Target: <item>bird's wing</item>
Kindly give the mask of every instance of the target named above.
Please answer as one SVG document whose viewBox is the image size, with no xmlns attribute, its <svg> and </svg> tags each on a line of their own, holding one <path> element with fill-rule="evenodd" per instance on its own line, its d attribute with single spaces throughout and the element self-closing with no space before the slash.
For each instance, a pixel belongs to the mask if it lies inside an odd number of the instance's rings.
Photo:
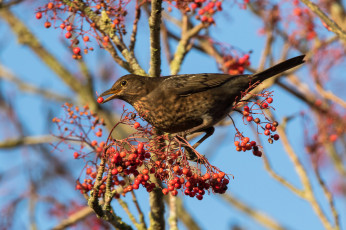
<svg viewBox="0 0 346 230">
<path fill-rule="evenodd" d="M 200 92 L 216 87 L 220 86 L 224 84 L 230 80 L 230 79 L 236 77 L 231 75 L 225 74 L 214 74 L 206 73 L 204 74 L 192 74 L 178 75 L 168 76 L 163 82 L 164 87 L 165 89 L 173 92 L 177 95 L 184 96 L 191 94 Z"/>
</svg>

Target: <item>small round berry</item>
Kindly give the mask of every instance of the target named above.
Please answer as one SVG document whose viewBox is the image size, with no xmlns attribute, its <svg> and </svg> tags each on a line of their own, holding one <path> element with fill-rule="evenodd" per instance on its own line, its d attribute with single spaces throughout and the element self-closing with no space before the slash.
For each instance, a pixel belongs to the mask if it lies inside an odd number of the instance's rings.
<svg viewBox="0 0 346 230">
<path fill-rule="evenodd" d="M 270 135 L 270 130 L 266 129 L 264 132 L 265 135 L 268 136 Z"/>
<path fill-rule="evenodd" d="M 48 20 L 46 23 L 45 21 L 44 27 L 46 28 L 50 28 L 51 26 L 51 24 Z"/>
<path fill-rule="evenodd" d="M 170 192 L 169 191 L 167 188 L 163 188 L 165 189 L 162 189 L 162 193 L 165 195 L 166 195 Z"/>
<path fill-rule="evenodd" d="M 279 125 L 277 121 L 275 121 L 271 124 L 275 127 L 277 127 Z"/>
<path fill-rule="evenodd" d="M 66 26 L 63 22 L 61 25 L 60 23 L 60 28 L 63 29 L 65 29 Z"/>
<path fill-rule="evenodd" d="M 247 119 L 248 122 L 250 122 L 254 119 L 253 118 L 252 116 L 248 116 Z"/>
<path fill-rule="evenodd" d="M 86 170 L 86 174 L 89 175 L 92 173 L 92 169 L 91 168 L 87 168 Z"/>
<path fill-rule="evenodd" d="M 140 127 L 140 123 L 139 122 L 135 122 L 133 126 L 136 130 L 137 129 Z"/>
<path fill-rule="evenodd" d="M 268 103 L 264 102 L 265 103 L 262 103 L 261 107 L 264 109 L 268 108 L 269 104 L 268 106 Z"/>
<path fill-rule="evenodd" d="M 249 106 L 244 106 L 244 111 L 250 112 L 248 111 L 250 110 Z"/>
<path fill-rule="evenodd" d="M 74 47 L 73 49 L 73 53 L 77 55 L 80 54 L 81 49 L 78 47 Z"/>
<path fill-rule="evenodd" d="M 250 139 L 248 138 L 250 137 L 245 137 L 243 140 L 244 143 L 248 143 Z"/>
<path fill-rule="evenodd" d="M 84 42 L 88 42 L 90 40 L 89 37 L 90 36 L 84 36 L 83 38 Z"/>
<path fill-rule="evenodd" d="M 271 124 L 267 123 L 265 127 L 265 128 L 269 130 L 269 128 L 270 130 L 272 126 L 271 125 Z"/>
<path fill-rule="evenodd" d="M 78 158 L 79 157 L 79 153 L 78 152 L 74 152 L 73 157 L 74 155 L 74 159 Z"/>
<path fill-rule="evenodd" d="M 235 146 L 239 146 L 240 142 L 239 141 L 235 141 L 234 144 Z"/>
<path fill-rule="evenodd" d="M 250 144 L 252 146 L 256 146 L 256 141 L 251 141 Z"/>
<path fill-rule="evenodd" d="M 104 36 L 103 38 L 104 42 L 109 42 L 109 40 L 110 40 L 108 36 Z"/>
<path fill-rule="evenodd" d="M 48 10 L 49 9 L 53 9 L 54 5 L 52 2 L 49 2 L 47 5 Z"/>
<path fill-rule="evenodd" d="M 72 33 L 68 32 L 65 34 L 65 36 L 68 40 L 69 39 L 72 37 Z"/>
<path fill-rule="evenodd" d="M 172 192 L 171 190 L 171 195 L 173 196 L 177 196 L 178 192 L 177 190 L 173 190 Z"/>
<path fill-rule="evenodd" d="M 268 139 L 268 143 L 273 144 L 273 140 L 274 139 L 270 138 Z"/>
<path fill-rule="evenodd" d="M 200 194 L 195 197 L 199 200 L 202 200 L 203 199 L 203 195 Z"/>
<path fill-rule="evenodd" d="M 72 31 L 73 27 L 70 25 L 69 24 L 66 28 L 67 31 Z"/>
<path fill-rule="evenodd" d="M 279 140 L 279 135 L 277 134 L 276 133 L 273 137 L 275 141 Z"/>
<path fill-rule="evenodd" d="M 41 12 L 37 12 L 36 15 L 36 19 L 41 19 L 42 17 L 42 13 Z"/>
<path fill-rule="evenodd" d="M 261 122 L 259 118 L 255 118 L 254 120 L 255 124 L 256 122 L 257 124 Z"/>
<path fill-rule="evenodd" d="M 261 157 L 262 156 L 262 152 L 260 151 L 253 151 L 253 154 L 256 156 Z"/>
<path fill-rule="evenodd" d="M 269 103 L 269 104 L 273 102 L 273 98 L 270 97 L 265 100 Z"/>
<path fill-rule="evenodd" d="M 97 100 L 98 103 L 101 103 L 105 100 L 101 97 L 98 97 Z"/>
</svg>

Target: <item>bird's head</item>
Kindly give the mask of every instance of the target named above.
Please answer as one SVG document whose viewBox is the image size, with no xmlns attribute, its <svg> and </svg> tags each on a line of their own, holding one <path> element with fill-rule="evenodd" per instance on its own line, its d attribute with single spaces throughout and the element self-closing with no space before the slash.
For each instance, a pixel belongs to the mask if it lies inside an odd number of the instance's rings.
<svg viewBox="0 0 346 230">
<path fill-rule="evenodd" d="M 147 84 L 148 80 L 149 82 L 149 77 L 140 76 L 138 75 L 130 74 L 128 75 L 122 76 L 121 78 L 116 81 L 110 89 L 104 92 L 99 96 L 101 97 L 105 97 L 103 96 L 111 95 L 102 102 L 103 103 L 107 102 L 113 99 L 120 99 L 126 101 L 131 104 L 133 103 L 140 98 L 147 95 L 150 91 L 150 84 Z"/>
</svg>

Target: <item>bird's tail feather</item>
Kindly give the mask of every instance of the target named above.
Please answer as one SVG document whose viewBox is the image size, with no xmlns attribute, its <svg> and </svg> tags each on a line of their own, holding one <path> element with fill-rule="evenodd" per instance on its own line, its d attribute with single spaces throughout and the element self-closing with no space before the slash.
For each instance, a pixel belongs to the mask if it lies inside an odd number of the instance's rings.
<svg viewBox="0 0 346 230">
<path fill-rule="evenodd" d="M 253 76 L 256 82 L 257 81 L 259 80 L 261 82 L 268 78 L 269 78 L 285 71 L 295 67 L 306 62 L 302 59 L 304 59 L 305 55 L 301 55 L 287 60 L 282 62 L 267 69 L 261 72 L 254 74 Z"/>
</svg>

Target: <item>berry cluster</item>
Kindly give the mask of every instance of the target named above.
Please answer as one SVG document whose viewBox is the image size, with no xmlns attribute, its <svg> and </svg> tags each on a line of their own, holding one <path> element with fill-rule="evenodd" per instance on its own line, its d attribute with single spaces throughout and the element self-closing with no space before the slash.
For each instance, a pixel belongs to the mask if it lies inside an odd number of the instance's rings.
<svg viewBox="0 0 346 230">
<path fill-rule="evenodd" d="M 231 75 L 243 74 L 244 71 L 246 67 L 248 67 L 250 64 L 249 58 L 250 58 L 249 54 L 245 54 L 245 55 L 241 57 L 237 57 L 230 55 L 225 55 L 223 58 L 224 63 L 223 66 L 226 72 Z"/>
<path fill-rule="evenodd" d="M 36 18 L 41 19 L 44 15 L 46 19 L 44 26 L 46 28 L 50 28 L 52 24 L 57 25 L 59 21 L 59 26 L 55 27 L 63 30 L 65 38 L 70 40 L 72 53 L 74 59 L 81 59 L 81 48 L 77 46 L 82 40 L 85 46 L 84 51 L 85 55 L 89 51 L 93 51 L 93 47 L 88 47 L 87 42 L 89 42 L 91 37 L 94 37 L 98 43 L 106 47 L 110 40 L 108 36 L 104 36 L 100 34 L 95 27 L 95 23 L 86 15 L 78 10 L 78 2 L 73 2 L 69 5 L 67 5 L 60 0 L 53 0 L 44 6 L 38 8 L 36 14 Z M 126 34 L 124 20 L 127 13 L 125 9 L 126 3 L 122 1 L 109 3 L 106 4 L 103 0 L 88 0 L 83 2 L 83 4 L 99 16 L 103 10 L 111 20 L 110 26 L 113 30 L 114 33 L 118 33 L 121 36 Z M 65 14 L 67 12 L 70 14 Z M 74 23 L 75 21 L 79 23 Z M 64 19 L 64 15 L 66 15 Z"/>
<path fill-rule="evenodd" d="M 93 130 L 94 135 L 98 138 L 103 136 L 103 132 L 98 126 L 102 123 L 95 114 L 88 112 L 86 106 L 82 112 L 78 107 L 73 108 L 71 104 L 65 104 L 64 107 L 68 115 L 63 119 L 55 118 L 53 120 L 57 125 L 61 133 L 60 138 L 67 140 L 71 138 L 82 141 L 80 150 L 74 152 L 74 158 L 87 160 L 88 158 L 95 156 L 102 161 L 98 165 L 96 160 L 88 160 L 86 166 L 83 180 L 77 182 L 76 189 L 84 193 L 88 193 L 96 190 L 99 197 L 104 197 L 108 191 L 114 197 L 119 198 L 120 196 L 143 187 L 149 192 L 156 188 L 161 189 L 164 194 L 170 194 L 176 196 L 180 190 L 186 195 L 201 200 L 206 192 L 223 193 L 227 190 L 227 185 L 229 182 L 228 176 L 215 167 L 209 164 L 206 158 L 196 153 L 200 161 L 198 167 L 190 164 L 186 156 L 184 148 L 186 143 L 181 142 L 179 138 L 172 138 L 168 135 L 163 135 L 155 136 L 149 124 L 144 126 L 138 121 L 135 113 L 125 111 L 122 116 L 120 122 L 115 125 L 112 131 L 108 136 L 107 140 L 99 142 L 88 137 L 84 134 L 90 134 L 90 130 Z M 125 139 L 119 140 L 115 140 L 111 138 L 112 133 L 119 124 L 124 124 L 131 125 L 136 131 Z M 93 151 L 86 153 L 83 146 L 88 145 Z M 153 183 L 153 178 L 158 179 L 162 184 Z M 202 174 L 200 166 L 205 166 L 205 173 Z M 84 123 L 90 121 L 90 127 Z M 170 143 L 167 145 L 163 145 L 159 143 Z M 76 128 L 71 128 L 67 126 L 73 126 Z"/>
<path fill-rule="evenodd" d="M 257 125 L 257 133 L 260 134 L 259 129 L 260 127 L 263 131 L 264 135 L 269 136 L 268 141 L 271 145 L 275 139 L 275 141 L 279 140 L 279 135 L 275 134 L 278 124 L 276 121 L 270 122 L 268 118 L 267 118 L 262 110 L 272 108 L 268 105 L 273 102 L 273 98 L 271 97 L 271 93 L 265 92 L 261 94 L 257 94 L 257 96 L 262 96 L 266 98 L 263 100 L 258 100 L 249 106 L 251 102 L 247 102 L 245 106 L 243 107 L 243 111 L 241 111 L 243 118 L 245 124 L 253 122 Z M 261 157 L 262 153 L 259 149 L 260 146 L 257 145 L 256 141 L 251 141 L 249 137 L 245 137 L 236 127 L 236 139 L 237 139 L 234 143 L 237 151 L 243 151 L 243 152 L 251 150 L 255 156 Z M 254 118 L 255 114 L 257 116 L 264 116 L 266 122 L 262 122 L 259 117 Z"/>
<path fill-rule="evenodd" d="M 213 18 L 213 15 L 218 11 L 222 11 L 222 2 L 220 1 L 209 1 L 210 2 L 206 3 L 207 1 L 205 0 L 195 0 L 190 6 L 193 12 L 197 12 L 196 11 L 199 13 L 195 16 L 196 19 L 201 21 L 205 23 L 209 23 L 211 24 L 215 22 Z"/>
</svg>

